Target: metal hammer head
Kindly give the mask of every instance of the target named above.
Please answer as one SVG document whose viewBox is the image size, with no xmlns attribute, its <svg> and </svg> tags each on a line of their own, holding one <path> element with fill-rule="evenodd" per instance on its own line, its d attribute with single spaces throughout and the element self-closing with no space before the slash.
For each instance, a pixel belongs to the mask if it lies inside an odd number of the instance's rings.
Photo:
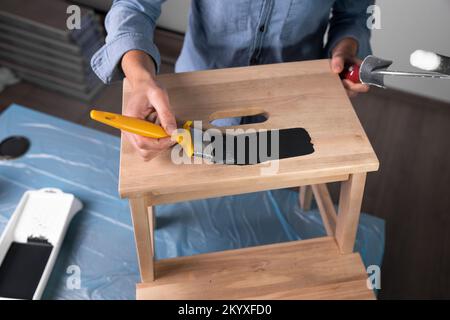
<svg viewBox="0 0 450 320">
<path fill-rule="evenodd" d="M 365 58 L 360 67 L 360 79 L 362 83 L 370 85 L 374 85 L 385 89 L 384 80 L 384 75 L 374 72 L 378 70 L 386 70 L 391 64 L 392 66 L 393 61 L 387 60 L 382 59 L 372 55 L 370 55 Z"/>
</svg>

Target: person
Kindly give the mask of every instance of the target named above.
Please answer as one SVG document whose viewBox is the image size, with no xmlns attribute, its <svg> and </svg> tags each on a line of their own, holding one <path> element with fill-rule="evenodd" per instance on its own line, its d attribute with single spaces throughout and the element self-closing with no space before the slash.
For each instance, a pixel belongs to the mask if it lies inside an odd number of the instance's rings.
<svg viewBox="0 0 450 320">
<path fill-rule="evenodd" d="M 330 57 L 331 71 L 338 74 L 342 72 L 346 64 L 360 63 L 360 58 L 370 54 L 370 30 L 367 26 L 367 8 L 374 4 L 374 0 L 192 0 L 189 17 L 189 23 L 181 54 L 176 63 L 175 71 L 179 72 L 317 59 Z M 170 134 L 177 128 L 174 115 L 171 111 L 168 94 L 158 83 L 155 78 L 160 66 L 160 55 L 153 41 L 153 36 L 157 19 L 160 15 L 163 0 L 115 0 L 106 18 L 105 24 L 107 32 L 106 43 L 92 58 L 91 66 L 100 79 L 106 83 L 126 77 L 130 82 L 132 90 L 128 103 L 123 110 L 125 115 L 153 121 L 157 117 L 165 130 Z M 170 138 L 153 139 L 123 132 L 143 159 L 148 160 L 174 143 Z M 368 86 L 343 80 L 343 84 L 350 96 L 368 91 Z"/>
</svg>

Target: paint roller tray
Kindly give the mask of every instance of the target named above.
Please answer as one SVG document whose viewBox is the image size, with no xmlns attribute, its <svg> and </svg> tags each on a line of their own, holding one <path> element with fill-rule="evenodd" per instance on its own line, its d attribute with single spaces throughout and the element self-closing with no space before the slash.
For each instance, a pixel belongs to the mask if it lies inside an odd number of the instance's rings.
<svg viewBox="0 0 450 320">
<path fill-rule="evenodd" d="M 27 192 L 23 195 L 5 230 L 0 239 L 0 299 L 40 299 L 52 270 L 69 224 L 73 217 L 82 207 L 81 202 L 71 194 L 64 193 L 58 189 L 47 188 Z"/>
</svg>

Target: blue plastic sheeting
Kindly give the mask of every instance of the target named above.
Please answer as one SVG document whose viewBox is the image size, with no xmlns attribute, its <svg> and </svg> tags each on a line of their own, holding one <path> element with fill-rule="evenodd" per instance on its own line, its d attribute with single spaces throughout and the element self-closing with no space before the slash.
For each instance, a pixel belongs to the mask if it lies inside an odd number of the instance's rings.
<svg viewBox="0 0 450 320">
<path fill-rule="evenodd" d="M 0 161 L 0 233 L 3 229 L 25 190 L 55 187 L 77 196 L 84 203 L 84 209 L 76 215 L 70 226 L 53 272 L 44 295 L 45 299 L 135 299 L 135 283 L 140 282 L 132 226 L 127 201 L 119 199 L 117 195 L 119 151 L 119 139 L 115 137 L 30 110 L 21 106 L 13 105 L 0 115 L 0 140 L 12 135 L 22 135 L 31 139 L 31 148 L 25 156 L 16 160 Z M 318 211 L 302 212 L 298 205 L 298 193 L 293 190 L 278 190 L 160 206 L 156 208 L 156 223 L 155 242 L 157 259 L 316 237 L 325 234 Z M 384 221 L 364 213 L 360 220 L 356 245 L 366 265 L 381 265 L 384 245 Z M 71 275 L 67 269 L 73 265 L 78 266 L 81 272 L 81 289 L 74 289 L 66 283 Z"/>
</svg>

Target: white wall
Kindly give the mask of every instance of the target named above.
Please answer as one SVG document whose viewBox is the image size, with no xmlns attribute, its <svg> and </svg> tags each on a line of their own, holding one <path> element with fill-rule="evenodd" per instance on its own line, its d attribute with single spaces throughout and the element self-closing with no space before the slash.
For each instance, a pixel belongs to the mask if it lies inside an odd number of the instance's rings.
<svg viewBox="0 0 450 320">
<path fill-rule="evenodd" d="M 436 52 L 450 56 L 450 1 L 446 0 L 376 0 L 381 9 L 381 30 L 373 30 L 372 43 L 375 55 L 395 61 L 390 69 L 409 70 L 418 70 L 409 65 L 409 56 L 415 49 L 423 49 Z M 391 87 L 450 102 L 450 80 L 392 78 L 386 79 L 386 84 Z"/>
<path fill-rule="evenodd" d="M 372 44 L 375 55 L 395 61 L 391 69 L 406 70 L 416 70 L 409 63 L 409 56 L 415 49 L 423 49 L 433 51 L 450 56 L 450 0 L 376 0 L 381 9 L 381 30 L 373 30 Z M 450 80 L 395 78 L 390 77 L 386 79 L 387 86 L 450 102 Z M 164 5 L 162 15 L 159 21 L 160 26 L 181 32 L 185 31 L 187 23 L 187 13 L 191 0 L 168 0 Z"/>
</svg>

